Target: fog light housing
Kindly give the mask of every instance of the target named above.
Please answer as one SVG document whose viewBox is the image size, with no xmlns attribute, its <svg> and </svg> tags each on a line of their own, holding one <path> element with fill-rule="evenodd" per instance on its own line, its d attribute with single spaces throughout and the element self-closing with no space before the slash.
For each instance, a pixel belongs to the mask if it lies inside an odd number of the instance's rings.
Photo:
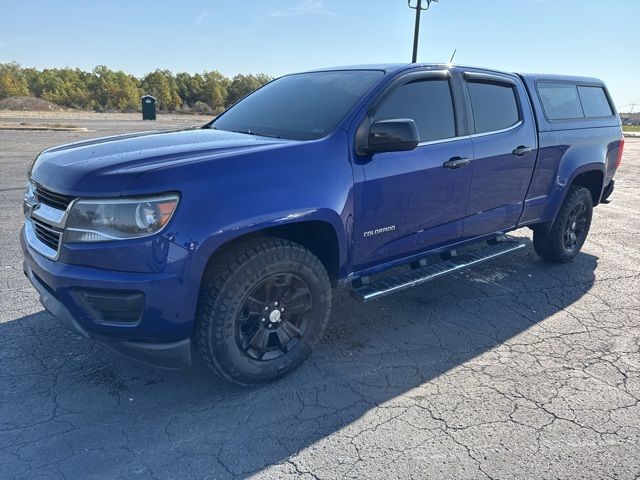
<svg viewBox="0 0 640 480">
<path fill-rule="evenodd" d="M 89 289 L 76 289 L 74 293 L 79 302 L 97 323 L 117 325 L 133 325 L 138 324 L 141 318 L 144 305 L 144 293 L 137 291 L 120 291 Z"/>
</svg>

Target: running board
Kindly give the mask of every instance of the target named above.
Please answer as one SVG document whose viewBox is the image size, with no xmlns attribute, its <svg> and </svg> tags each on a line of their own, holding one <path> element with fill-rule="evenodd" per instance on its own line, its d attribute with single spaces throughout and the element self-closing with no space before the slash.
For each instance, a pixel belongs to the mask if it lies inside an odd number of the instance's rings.
<svg viewBox="0 0 640 480">
<path fill-rule="evenodd" d="M 525 244 L 514 241 L 502 241 L 495 245 L 489 246 L 475 252 L 436 263 L 432 265 L 420 268 L 391 277 L 384 278 L 376 282 L 364 285 L 351 291 L 352 297 L 364 303 L 403 290 L 419 285 L 443 276 L 518 250 L 524 248 Z"/>
</svg>

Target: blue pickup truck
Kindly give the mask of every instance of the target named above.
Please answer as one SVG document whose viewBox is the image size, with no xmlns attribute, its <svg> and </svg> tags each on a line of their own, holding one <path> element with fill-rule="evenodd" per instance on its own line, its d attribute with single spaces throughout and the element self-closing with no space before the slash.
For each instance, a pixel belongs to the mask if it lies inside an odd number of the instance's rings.
<svg viewBox="0 0 640 480">
<path fill-rule="evenodd" d="M 593 208 L 611 195 L 624 144 L 620 121 L 604 82 L 593 78 L 505 73 L 491 70 L 439 64 L 352 66 L 283 76 L 248 96 L 203 127 L 179 131 L 145 132 L 84 141 L 44 150 L 31 166 L 24 201 L 25 223 L 21 236 L 25 273 L 37 290 L 45 308 L 71 329 L 128 356 L 166 368 L 188 367 L 195 350 L 219 376 L 244 386 L 271 381 L 291 371 L 309 355 L 327 325 L 335 286 L 350 288 L 355 299 L 366 302 L 525 247 L 503 234 L 522 227 L 533 229 L 533 249 L 548 262 L 568 262 L 578 254 L 588 234 Z"/>
</svg>

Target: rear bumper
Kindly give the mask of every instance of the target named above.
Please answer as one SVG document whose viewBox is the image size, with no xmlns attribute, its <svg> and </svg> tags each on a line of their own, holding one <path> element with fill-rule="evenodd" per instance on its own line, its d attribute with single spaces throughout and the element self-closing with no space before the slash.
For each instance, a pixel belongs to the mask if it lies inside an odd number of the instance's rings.
<svg viewBox="0 0 640 480">
<path fill-rule="evenodd" d="M 606 202 L 610 197 L 613 193 L 615 186 L 615 181 L 613 178 L 607 185 L 604 189 L 602 194 L 601 197 L 601 202 Z"/>
<path fill-rule="evenodd" d="M 162 272 L 154 273 L 119 272 L 71 265 L 49 259 L 36 252 L 25 242 L 24 231 L 20 237 L 24 255 L 23 268 L 25 274 L 38 292 L 42 305 L 57 319 L 71 330 L 86 338 L 91 338 L 119 353 L 151 365 L 172 369 L 188 367 L 191 363 L 191 338 L 197 302 L 197 295 L 202 265 L 196 256 L 179 252 L 169 256 L 170 260 Z M 133 316 L 122 315 L 125 321 L 113 321 L 113 315 L 101 315 L 99 302 L 97 308 L 86 300 L 86 292 L 111 295 L 141 295 L 144 301 L 130 303 L 138 309 Z M 106 301 L 110 309 L 119 303 Z M 120 302 L 124 308 L 129 308 L 127 302 Z"/>
</svg>

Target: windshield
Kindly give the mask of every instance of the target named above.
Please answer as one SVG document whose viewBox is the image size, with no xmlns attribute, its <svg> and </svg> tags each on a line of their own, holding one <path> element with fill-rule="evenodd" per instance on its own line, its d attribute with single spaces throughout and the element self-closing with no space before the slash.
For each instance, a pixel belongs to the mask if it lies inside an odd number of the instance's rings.
<svg viewBox="0 0 640 480">
<path fill-rule="evenodd" d="M 356 70 L 307 73 L 285 76 L 274 81 L 242 100 L 220 116 L 210 126 L 215 129 L 297 140 L 312 140 L 321 138 L 331 132 L 362 95 L 384 74 L 380 71 Z"/>
</svg>

